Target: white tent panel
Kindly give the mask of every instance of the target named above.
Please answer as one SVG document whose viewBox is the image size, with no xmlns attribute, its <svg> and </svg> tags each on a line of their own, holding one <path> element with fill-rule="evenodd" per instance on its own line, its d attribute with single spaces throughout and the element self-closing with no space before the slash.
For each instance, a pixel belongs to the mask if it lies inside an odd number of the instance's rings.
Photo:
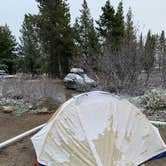
<svg viewBox="0 0 166 166">
<path fill-rule="evenodd" d="M 48 166 L 136 166 L 162 152 L 166 151 L 166 147 L 160 136 L 157 128 L 155 128 L 137 108 L 127 101 L 118 98 L 108 93 L 100 92 L 89 92 L 91 93 L 86 93 L 73 98 L 60 107 L 57 115 L 54 115 L 45 127 L 38 133 L 31 138 L 36 151 L 39 162 Z"/>
</svg>

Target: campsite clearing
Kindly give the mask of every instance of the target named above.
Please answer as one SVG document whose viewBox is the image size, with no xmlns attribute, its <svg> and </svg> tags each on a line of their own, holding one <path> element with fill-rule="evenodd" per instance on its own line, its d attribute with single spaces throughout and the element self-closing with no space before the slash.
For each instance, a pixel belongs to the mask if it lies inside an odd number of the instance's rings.
<svg viewBox="0 0 166 166">
<path fill-rule="evenodd" d="M 7 140 L 7 139 L 17 135 L 27 130 L 37 126 L 47 121 L 51 115 L 52 114 L 47 114 L 37 115 L 27 114 L 20 116 L 16 116 L 9 114 L 5 114 L 1 112 L 0 113 L 0 140 L 3 141 Z M 0 150 L 0 165 L 3 166 L 32 166 L 36 160 L 36 158 L 33 146 L 29 138 L 25 138 L 25 139 L 4 149 Z M 162 159 L 158 160 L 147 163 L 146 166 L 155 166 L 159 165 L 161 166 L 165 166 L 166 161 L 166 157 Z M 162 136 L 166 143 L 166 128 L 160 128 L 160 131 Z"/>
</svg>

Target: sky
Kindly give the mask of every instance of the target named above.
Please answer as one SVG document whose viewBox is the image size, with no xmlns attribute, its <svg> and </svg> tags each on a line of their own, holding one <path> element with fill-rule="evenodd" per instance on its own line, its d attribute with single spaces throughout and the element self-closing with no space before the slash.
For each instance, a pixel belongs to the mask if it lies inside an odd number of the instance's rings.
<svg viewBox="0 0 166 166">
<path fill-rule="evenodd" d="M 141 32 L 142 30 L 145 35 L 149 28 L 154 33 L 160 33 L 162 29 L 163 30 L 166 30 L 166 0 L 123 0 L 125 15 L 129 7 L 131 7 L 134 15 L 134 22 L 137 27 L 138 25 Z M 4 25 L 7 24 L 10 28 L 12 32 L 16 37 L 18 41 L 18 39 L 20 35 L 19 31 L 24 18 L 24 14 L 29 13 L 33 14 L 37 14 L 38 13 L 38 9 L 37 4 L 35 0 L 4 0 L 6 1 L 1 0 L 0 7 L 0 25 Z M 106 0 L 87 0 L 89 8 L 90 8 L 91 14 L 94 18 L 94 19 L 98 19 L 100 14 L 101 14 L 101 6 L 105 5 Z M 79 16 L 82 2 L 84 0 L 68 0 L 68 1 L 70 5 L 71 21 L 73 22 L 75 18 L 75 17 Z M 111 4 L 116 8 L 118 3 L 119 3 L 119 0 L 110 0 Z"/>
</svg>

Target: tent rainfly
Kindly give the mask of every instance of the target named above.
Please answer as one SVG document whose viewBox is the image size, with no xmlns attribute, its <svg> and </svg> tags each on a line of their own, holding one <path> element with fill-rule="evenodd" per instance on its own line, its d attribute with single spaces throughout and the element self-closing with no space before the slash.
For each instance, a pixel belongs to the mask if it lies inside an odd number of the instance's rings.
<svg viewBox="0 0 166 166">
<path fill-rule="evenodd" d="M 36 151 L 38 162 L 46 166 L 137 166 L 152 158 L 166 153 L 166 146 L 161 137 L 157 128 L 153 126 L 150 122 L 140 110 L 126 100 L 112 95 L 109 93 L 96 91 L 82 94 L 71 99 L 61 106 L 47 123 L 46 126 L 31 138 Z"/>
</svg>

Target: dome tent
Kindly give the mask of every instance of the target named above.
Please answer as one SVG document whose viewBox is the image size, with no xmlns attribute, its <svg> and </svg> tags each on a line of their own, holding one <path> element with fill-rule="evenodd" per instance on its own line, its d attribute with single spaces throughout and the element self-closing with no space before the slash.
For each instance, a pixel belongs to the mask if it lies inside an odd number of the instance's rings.
<svg viewBox="0 0 166 166">
<path fill-rule="evenodd" d="M 166 151 L 166 146 L 160 136 L 158 129 L 151 124 L 141 112 L 137 108 L 127 101 L 114 96 L 109 93 L 101 92 L 89 92 L 72 98 L 61 106 L 52 117 L 44 128 L 31 138 L 36 151 L 38 162 L 47 166 L 136 166 L 141 164 L 157 155 Z"/>
</svg>

